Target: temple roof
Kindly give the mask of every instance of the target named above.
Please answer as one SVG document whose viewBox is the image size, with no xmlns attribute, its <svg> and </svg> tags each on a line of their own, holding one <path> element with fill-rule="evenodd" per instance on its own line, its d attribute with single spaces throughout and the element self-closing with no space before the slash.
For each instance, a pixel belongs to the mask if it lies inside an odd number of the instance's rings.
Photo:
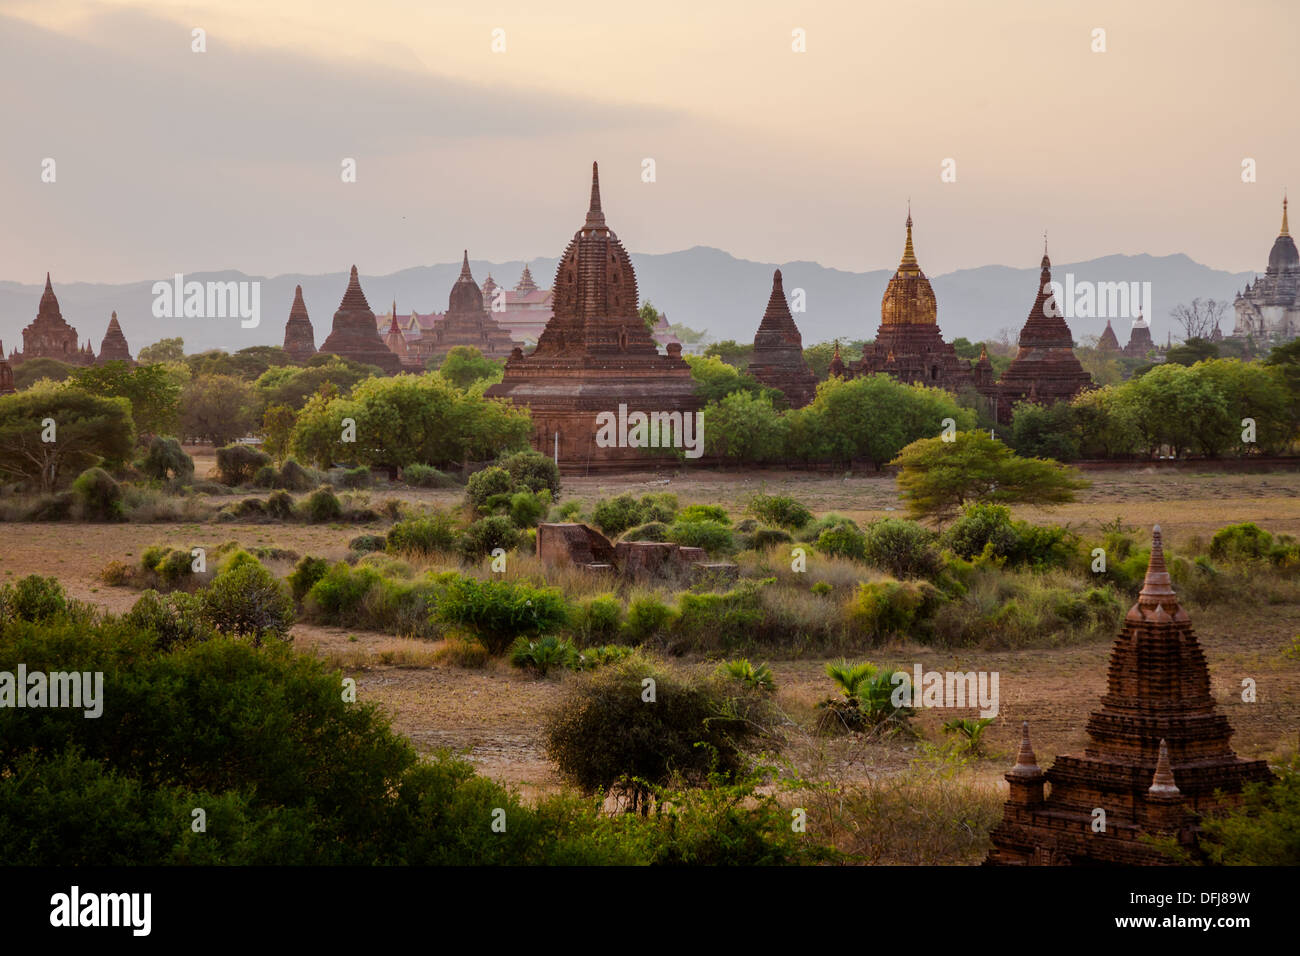
<svg viewBox="0 0 1300 956">
<path fill-rule="evenodd" d="M 912 218 L 909 210 L 906 225 L 905 247 L 898 269 L 889 282 L 882 299 L 881 312 L 881 325 L 925 324 L 937 325 L 937 301 L 929 281 L 919 266 L 914 252 L 912 236 Z"/>
<path fill-rule="evenodd" d="M 1036 296 L 1027 319 L 1020 332 L 1019 342 L 1020 348 L 1073 348 L 1072 335 L 1051 289 L 1051 263 L 1045 247 L 1040 266 L 1040 277 Z"/>
<path fill-rule="evenodd" d="M 454 284 L 449 295 L 448 306 L 448 314 L 468 314 L 482 312 L 484 308 L 482 292 L 473 278 L 471 273 L 466 249 L 463 259 L 462 269 L 458 278 Z"/>
<path fill-rule="evenodd" d="M 1270 253 L 1267 272 L 1273 274 L 1284 271 L 1300 271 L 1300 253 L 1297 249 L 1294 239 L 1290 236 L 1287 215 L 1287 200 L 1284 196 L 1282 222 L 1280 233 L 1274 243 Z"/>
</svg>

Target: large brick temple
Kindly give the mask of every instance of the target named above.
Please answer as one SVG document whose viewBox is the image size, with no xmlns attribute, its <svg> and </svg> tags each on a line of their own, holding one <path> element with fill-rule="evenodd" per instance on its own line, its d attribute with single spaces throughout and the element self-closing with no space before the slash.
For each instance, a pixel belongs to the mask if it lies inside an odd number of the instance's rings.
<svg viewBox="0 0 1300 956">
<path fill-rule="evenodd" d="M 130 365 L 136 364 L 130 353 L 129 346 L 120 326 L 116 313 L 114 310 L 101 345 L 100 352 L 96 363 L 102 365 L 110 361 L 122 361 Z"/>
<path fill-rule="evenodd" d="M 45 288 L 39 303 L 37 317 L 22 330 L 23 348 L 21 353 L 15 351 L 9 359 L 13 365 L 35 358 L 51 358 L 67 364 L 87 366 L 94 364 L 95 356 L 88 342 L 80 346 L 77 330 L 64 319 L 48 273 Z"/>
<path fill-rule="evenodd" d="M 353 264 L 348 285 L 333 319 L 332 330 L 319 349 L 320 353 L 335 354 L 354 361 L 377 366 L 388 374 L 397 374 L 401 369 L 400 359 L 385 344 L 376 327 L 376 319 L 360 286 L 357 268 Z"/>
<path fill-rule="evenodd" d="M 998 380 L 996 393 L 997 419 L 1004 424 L 1010 424 L 1015 402 L 1030 401 L 1043 404 L 1069 400 L 1092 384 L 1091 376 L 1085 371 L 1074 353 L 1072 335 L 1051 289 L 1051 263 L 1045 247 L 1040 266 L 1040 277 L 1037 295 L 1019 335 L 1017 355 Z"/>
<path fill-rule="evenodd" d="M 597 415 L 610 414 L 630 423 L 638 413 L 693 419 L 702 406 L 680 345 L 668 345 L 667 354 L 661 354 L 638 312 L 637 281 L 630 257 L 606 221 L 601 204 L 597 166 L 593 163 L 590 203 L 586 218 L 559 260 L 553 287 L 553 313 L 531 355 L 515 348 L 506 363 L 503 381 L 487 389 L 486 396 L 506 398 L 530 408 L 534 427 L 532 443 L 537 450 L 557 456 L 561 468 L 569 472 L 676 460 L 676 452 L 660 447 L 631 447 L 631 442 L 602 448 Z"/>
<path fill-rule="evenodd" d="M 289 316 L 285 328 L 283 347 L 289 358 L 297 364 L 305 364 L 316 352 L 313 327 L 303 298 L 301 285 L 297 285 Z"/>
<path fill-rule="evenodd" d="M 422 364 L 431 358 L 443 359 L 456 346 L 474 347 L 487 357 L 499 360 L 507 358 L 516 344 L 507 328 L 497 322 L 485 304 L 483 293 L 473 278 L 466 249 L 463 256 L 462 269 L 449 294 L 448 308 L 441 322 L 413 343 Z"/>
<path fill-rule="evenodd" d="M 1138 600 L 1129 611 L 1111 652 L 1107 691 L 1086 724 L 1089 741 L 1082 754 L 1062 756 L 1045 772 L 1038 767 L 1025 722 L 1017 764 L 1004 776 L 1011 786 L 1002 821 L 991 833 L 993 847 L 985 863 L 1026 865 L 1171 864 L 1175 861 L 1143 839 L 1144 835 L 1173 837 L 1184 848 L 1196 845 L 1198 816 L 1221 805 L 1216 790 L 1232 803 L 1245 784 L 1273 779 L 1265 761 L 1239 759 L 1230 746 L 1231 727 L 1212 699 L 1208 667 L 1185 610 L 1180 606 L 1164 561 L 1159 525 L 1154 530 L 1149 565 Z M 1098 809 L 1104 812 L 1104 829 L 1094 829 Z"/>
<path fill-rule="evenodd" d="M 778 389 L 785 394 L 791 408 L 798 408 L 808 405 L 815 396 L 817 381 L 816 376 L 808 366 L 803 354 L 801 334 L 794 321 L 784 294 L 780 269 L 774 271 L 772 291 L 754 340 L 754 356 L 745 371 L 763 384 Z"/>
</svg>

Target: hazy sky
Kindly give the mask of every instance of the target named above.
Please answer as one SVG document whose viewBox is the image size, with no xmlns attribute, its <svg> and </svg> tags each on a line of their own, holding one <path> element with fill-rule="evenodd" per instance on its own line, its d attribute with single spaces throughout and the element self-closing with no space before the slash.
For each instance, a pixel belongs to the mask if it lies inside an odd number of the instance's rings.
<svg viewBox="0 0 1300 956">
<path fill-rule="evenodd" d="M 1034 264 L 1046 228 L 1055 259 L 1072 262 L 1112 253 L 1185 253 L 1218 269 L 1262 270 L 1278 225 L 1284 184 L 1300 197 L 1299 5 L 1292 0 L 1241 2 L 1060 2 L 1005 0 L 888 3 L 692 2 L 308 2 L 229 0 L 209 5 L 157 0 L 118 3 L 0 0 L 0 187 L 5 198 L 0 280 L 126 281 L 229 268 L 257 274 L 335 271 L 354 263 L 370 275 L 470 255 L 495 260 L 559 254 L 585 212 L 590 162 L 599 159 L 607 219 L 630 249 L 653 254 L 706 244 L 761 261 L 812 260 L 853 271 L 896 265 L 910 195 L 920 264 L 931 274 L 993 263 Z M 206 29 L 207 53 L 190 52 L 194 27 Z M 344 157 L 357 160 L 357 183 L 340 181 Z M 1242 183 L 1242 160 L 1257 161 L 1257 183 Z M 46 157 L 56 160 L 57 182 L 40 181 Z M 646 157 L 656 160 L 656 183 L 640 181 Z M 794 29 L 806 30 L 806 53 L 791 52 Z M 1105 29 L 1106 53 L 1092 53 L 1094 28 Z M 956 162 L 956 183 L 941 182 L 941 163 Z M 505 52 L 491 52 L 495 28 L 505 30 Z"/>
</svg>

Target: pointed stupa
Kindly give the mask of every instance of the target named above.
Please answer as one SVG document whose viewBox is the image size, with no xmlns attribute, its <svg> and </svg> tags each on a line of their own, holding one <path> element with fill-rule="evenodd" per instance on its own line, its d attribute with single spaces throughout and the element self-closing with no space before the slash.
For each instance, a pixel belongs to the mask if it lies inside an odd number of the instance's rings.
<svg viewBox="0 0 1300 956">
<path fill-rule="evenodd" d="M 1111 351 L 1116 352 L 1120 351 L 1120 345 L 1114 331 L 1110 320 L 1108 318 L 1105 329 L 1098 341 L 1098 349 L 1105 351 Z"/>
<path fill-rule="evenodd" d="M 442 319 L 430 334 L 431 342 L 425 344 L 419 351 L 423 359 L 445 356 L 451 349 L 460 346 L 475 348 L 488 357 L 503 359 L 509 355 L 515 344 L 508 330 L 497 321 L 474 278 L 468 260 L 468 253 L 465 249 L 460 273 L 449 294 L 448 308 Z"/>
<path fill-rule="evenodd" d="M 828 376 L 834 378 L 846 378 L 846 369 L 840 353 L 840 348 L 838 338 L 834 343 L 834 348 L 833 355 L 828 368 Z"/>
<path fill-rule="evenodd" d="M 1300 272 L 1300 253 L 1289 231 L 1287 208 L 1287 199 L 1284 193 L 1281 228 L 1270 252 L 1266 276 L 1272 276 Z"/>
<path fill-rule="evenodd" d="M 514 290 L 521 294 L 527 294 L 539 290 L 530 271 L 529 265 L 525 263 L 521 276 Z"/>
<path fill-rule="evenodd" d="M 810 403 L 816 394 L 816 377 L 804 359 L 801 335 L 793 319 L 783 289 L 781 269 L 774 271 L 772 287 L 767 306 L 754 339 L 754 353 L 746 371 L 763 384 L 779 389 L 786 397 L 791 408 L 800 408 Z"/>
<path fill-rule="evenodd" d="M 1037 763 L 1036 758 L 1030 742 L 1029 723 L 1026 719 L 1022 724 L 1022 735 L 1016 763 L 1009 773 L 1019 777 L 1036 776 L 1042 773 Z"/>
<path fill-rule="evenodd" d="M 1156 769 L 1148 792 L 1152 794 L 1175 795 L 1180 793 L 1176 784 L 1170 761 L 1167 739 L 1161 738 Z"/>
<path fill-rule="evenodd" d="M 367 301 L 360 284 L 357 268 L 353 264 L 347 287 L 334 317 L 331 332 L 321 346 L 320 353 L 333 354 L 355 361 L 378 366 L 389 375 L 400 371 L 400 359 L 385 344 L 378 332 L 376 318 Z"/>
<path fill-rule="evenodd" d="M 87 350 L 80 345 L 77 331 L 62 316 L 58 300 L 53 288 L 50 273 L 47 272 L 46 282 L 39 302 L 37 316 L 23 331 L 23 346 L 20 356 L 15 354 L 15 361 L 24 361 L 35 358 L 51 358 L 72 365 L 85 365 L 93 363 L 93 355 L 88 356 Z"/>
<path fill-rule="evenodd" d="M 115 310 L 111 316 L 105 335 L 102 341 L 97 363 L 101 365 L 110 361 L 122 361 L 132 365 L 135 364 L 129 350 L 128 344 L 122 331 Z"/>
<path fill-rule="evenodd" d="M 301 284 L 295 287 L 294 298 L 285 328 L 283 346 L 290 359 L 297 364 L 305 364 L 316 352 L 313 329 L 303 297 Z"/>
</svg>

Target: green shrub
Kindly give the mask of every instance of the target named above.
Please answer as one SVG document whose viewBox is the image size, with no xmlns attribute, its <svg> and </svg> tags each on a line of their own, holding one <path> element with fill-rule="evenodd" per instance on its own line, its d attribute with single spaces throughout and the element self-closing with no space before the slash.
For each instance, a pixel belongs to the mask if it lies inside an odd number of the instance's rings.
<svg viewBox="0 0 1300 956">
<path fill-rule="evenodd" d="M 861 583 L 847 609 L 848 619 L 855 630 L 872 640 L 881 641 L 895 637 L 907 637 L 918 639 L 924 631 L 925 625 L 942 602 L 942 596 L 932 585 L 922 581 L 905 581 L 884 580 Z"/>
<path fill-rule="evenodd" d="M 725 661 L 718 665 L 718 672 L 722 675 L 739 682 L 748 688 L 770 694 L 775 691 L 775 681 L 770 667 L 765 663 L 755 666 L 746 658 Z"/>
<path fill-rule="evenodd" d="M 936 545 L 937 535 L 915 522 L 892 518 L 885 518 L 873 522 L 865 528 L 864 558 L 868 563 L 898 578 L 933 577 L 941 569 L 941 559 Z"/>
<path fill-rule="evenodd" d="M 822 533 L 827 530 L 844 526 L 857 530 L 858 526 L 856 522 L 846 516 L 831 512 L 809 523 L 799 530 L 797 537 L 802 541 L 810 543 L 815 543 Z"/>
<path fill-rule="evenodd" d="M 217 450 L 216 460 L 219 479 L 222 484 L 232 487 L 238 487 L 249 483 L 260 468 L 272 463 L 271 457 L 257 448 L 244 444 L 234 443 Z"/>
<path fill-rule="evenodd" d="M 623 603 L 611 595 L 599 595 L 574 606 L 571 628 L 578 640 L 579 646 L 585 647 L 610 643 L 616 639 L 621 629 L 624 615 Z"/>
<path fill-rule="evenodd" d="M 150 441 L 146 454 L 138 464 L 140 471 L 148 477 L 158 480 L 166 480 L 170 477 L 186 483 L 193 478 L 194 463 L 192 458 L 184 452 L 178 440 L 170 437 L 154 436 Z"/>
<path fill-rule="evenodd" d="M 260 467 L 253 476 L 250 483 L 253 487 L 264 489 L 273 489 L 278 481 L 279 477 L 278 473 L 272 464 L 267 464 Z"/>
<path fill-rule="evenodd" d="M 533 450 L 524 450 L 508 456 L 501 461 L 501 465 L 509 475 L 512 490 L 524 490 L 534 493 L 545 491 L 549 494 L 551 500 L 559 500 L 561 493 L 561 481 L 558 466 L 552 458 Z"/>
<path fill-rule="evenodd" d="M 510 647 L 509 658 L 512 665 L 531 670 L 544 678 L 552 669 L 577 669 L 579 665 L 579 655 L 572 642 L 558 638 L 554 634 L 535 639 L 520 636 Z"/>
<path fill-rule="evenodd" d="M 717 505 L 705 505 L 695 504 L 681 509 L 678 513 L 676 520 L 681 522 L 711 521 L 728 526 L 732 523 L 725 509 Z"/>
<path fill-rule="evenodd" d="M 499 548 L 508 552 L 519 546 L 521 538 L 520 531 L 508 517 L 497 515 L 482 518 L 472 523 L 464 532 L 460 540 L 460 550 L 463 557 L 470 562 L 480 560 Z"/>
<path fill-rule="evenodd" d="M 456 486 L 458 483 L 455 478 L 431 466 L 416 463 L 405 466 L 402 470 L 401 477 L 408 486 L 422 488 L 447 488 Z"/>
<path fill-rule="evenodd" d="M 201 600 L 196 596 L 183 592 L 174 592 L 164 596 L 152 589 L 144 592 L 122 619 L 123 623 L 132 629 L 152 635 L 158 648 L 165 651 L 179 644 L 212 638 L 217 634 L 205 618 Z"/>
<path fill-rule="evenodd" d="M 348 544 L 349 551 L 361 554 L 365 554 L 385 550 L 387 540 L 384 535 L 364 534 L 351 539 Z"/>
<path fill-rule="evenodd" d="M 281 520 L 288 520 L 294 518 L 295 508 L 293 497 L 285 491 L 281 490 L 271 493 L 265 504 L 265 513 L 269 516 Z"/>
<path fill-rule="evenodd" d="M 791 544 L 793 539 L 789 532 L 776 528 L 759 528 L 752 533 L 749 540 L 753 550 L 768 550 L 781 545 Z"/>
<path fill-rule="evenodd" d="M 637 643 L 642 643 L 664 634 L 672 627 L 677 615 L 675 609 L 654 596 L 644 596 L 632 600 L 628 605 L 627 630 L 630 638 Z"/>
<path fill-rule="evenodd" d="M 815 546 L 818 552 L 831 556 L 862 560 L 866 553 L 866 535 L 851 523 L 843 523 L 829 527 L 819 533 L 815 541 Z"/>
<path fill-rule="evenodd" d="M 294 491 L 304 491 L 312 487 L 315 482 L 313 477 L 295 458 L 291 457 L 285 460 L 279 471 L 276 488 Z"/>
<path fill-rule="evenodd" d="M 265 638 L 286 638 L 294 619 L 293 602 L 287 587 L 255 559 L 244 560 L 237 552 L 200 594 L 203 618 L 221 633 L 242 637 L 251 637 L 255 645 L 260 645 Z"/>
<path fill-rule="evenodd" d="M 520 528 L 534 528 L 545 515 L 550 505 L 550 493 L 544 490 L 537 493 L 526 491 L 520 491 L 515 493 L 510 497 L 508 510 L 511 520 Z"/>
<path fill-rule="evenodd" d="M 686 520 L 679 516 L 678 520 L 668 529 L 668 539 L 680 545 L 703 548 L 711 554 L 726 554 L 732 552 L 735 547 L 731 529 L 726 524 L 710 519 Z M 682 516 L 690 509 L 683 509 Z"/>
<path fill-rule="evenodd" d="M 758 586 L 750 582 L 746 582 L 725 593 L 681 593 L 678 602 L 678 617 L 674 627 L 674 634 L 682 639 L 691 649 L 704 650 L 719 648 L 726 650 L 750 646 L 766 617 L 766 611 L 758 596 Z"/>
<path fill-rule="evenodd" d="M 642 511 L 637 501 L 631 494 L 624 494 L 611 499 L 600 499 L 592 511 L 592 521 L 605 535 L 614 536 L 642 522 Z"/>
<path fill-rule="evenodd" d="M 429 555 L 446 552 L 452 552 L 456 549 L 458 533 L 451 516 L 440 511 L 428 515 L 397 522 L 388 531 L 385 550 L 393 554 L 407 553 Z"/>
<path fill-rule="evenodd" d="M 505 468 L 498 466 L 490 466 L 472 474 L 468 481 L 466 491 L 467 499 L 476 512 L 487 506 L 488 499 L 495 495 L 508 494 L 513 490 L 510 474 Z"/>
<path fill-rule="evenodd" d="M 297 563 L 293 572 L 288 576 L 287 581 L 290 586 L 293 599 L 297 602 L 302 602 L 308 593 L 319 580 L 328 572 L 330 565 L 325 559 L 308 556 L 303 556 Z"/>
<path fill-rule="evenodd" d="M 327 487 L 321 487 L 312 493 L 303 504 L 303 511 L 308 521 L 312 523 L 324 523 L 338 520 L 342 514 L 342 507 L 338 498 L 332 490 Z"/>
<path fill-rule="evenodd" d="M 639 519 L 641 523 L 655 523 L 670 524 L 676 519 L 679 507 L 677 496 L 669 492 L 661 492 L 643 495 L 638 503 Z"/>
<path fill-rule="evenodd" d="M 803 529 L 813 518 L 811 511 L 791 497 L 760 494 L 751 499 L 748 510 L 764 523 L 792 530 Z"/>
<path fill-rule="evenodd" d="M 366 466 L 359 466 L 352 469 L 344 470 L 338 477 L 338 483 L 341 488 L 356 489 L 368 487 L 372 479 L 371 470 Z"/>
<path fill-rule="evenodd" d="M 493 654 L 503 653 L 518 637 L 544 634 L 560 629 L 569 619 L 569 609 L 559 588 L 537 588 L 524 584 L 506 581 L 481 581 L 471 578 L 458 578 L 449 585 L 439 601 L 435 614 L 441 621 L 461 628 L 474 636 Z"/>
<path fill-rule="evenodd" d="M 34 574 L 23 577 L 11 585 L 4 585 L 0 590 L 0 621 L 10 618 L 35 623 L 43 623 L 65 615 L 70 609 L 69 601 L 60 582 L 55 577 L 44 577 Z"/>
<path fill-rule="evenodd" d="M 104 469 L 96 467 L 82 472 L 73 483 L 72 490 L 84 519 L 91 521 L 121 521 L 126 519 L 123 489 Z"/>
<path fill-rule="evenodd" d="M 563 778 L 588 793 L 611 792 L 625 799 L 629 810 L 646 810 L 653 788 L 677 779 L 692 785 L 703 785 L 713 776 L 733 776 L 745 767 L 743 748 L 759 737 L 765 724 L 761 696 L 714 677 L 705 678 L 677 672 L 634 655 L 576 680 L 557 707 L 545 719 L 543 731 L 546 749 Z M 653 692 L 653 703 L 647 703 L 647 694 Z"/>
<path fill-rule="evenodd" d="M 975 503 L 966 506 L 963 512 L 944 533 L 943 544 L 961 557 L 968 560 L 980 555 L 991 545 L 991 553 L 1004 558 L 1016 551 L 1017 537 L 1013 529 L 1010 507 L 984 503 Z"/>
<path fill-rule="evenodd" d="M 669 540 L 669 526 L 658 522 L 649 522 L 629 529 L 623 534 L 621 540 L 628 541 L 638 541 L 665 542 Z"/>
<path fill-rule="evenodd" d="M 154 566 L 153 570 L 157 573 L 160 581 L 169 587 L 173 587 L 193 575 L 193 556 L 190 550 L 170 549 Z"/>
<path fill-rule="evenodd" d="M 1213 560 L 1246 562 L 1266 560 L 1273 548 L 1273 536 L 1252 522 L 1245 522 L 1224 527 L 1216 532 L 1211 541 L 1209 555 Z"/>
</svg>

